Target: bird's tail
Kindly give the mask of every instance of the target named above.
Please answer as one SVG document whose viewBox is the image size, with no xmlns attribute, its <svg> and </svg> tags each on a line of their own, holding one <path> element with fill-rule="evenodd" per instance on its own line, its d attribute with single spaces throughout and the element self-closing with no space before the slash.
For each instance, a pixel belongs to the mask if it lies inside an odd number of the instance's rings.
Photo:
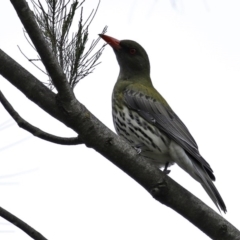
<svg viewBox="0 0 240 240">
<path fill-rule="evenodd" d="M 226 206 L 222 198 L 217 189 L 210 178 L 204 167 L 200 165 L 194 161 L 192 161 L 193 166 L 195 171 L 194 172 L 194 176 L 193 176 L 203 187 L 208 194 L 219 210 L 220 212 L 220 208 L 225 214 L 227 210 L 226 207 Z"/>
</svg>

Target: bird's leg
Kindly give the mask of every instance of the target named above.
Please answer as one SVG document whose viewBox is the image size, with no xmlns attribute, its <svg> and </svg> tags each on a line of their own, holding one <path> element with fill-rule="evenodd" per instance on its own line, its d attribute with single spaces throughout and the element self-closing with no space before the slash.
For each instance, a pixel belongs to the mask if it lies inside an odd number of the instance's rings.
<svg viewBox="0 0 240 240">
<path fill-rule="evenodd" d="M 172 171 L 171 170 L 167 170 L 168 166 L 169 166 L 169 162 L 168 161 L 165 165 L 163 172 L 166 174 L 168 174 Z"/>
</svg>

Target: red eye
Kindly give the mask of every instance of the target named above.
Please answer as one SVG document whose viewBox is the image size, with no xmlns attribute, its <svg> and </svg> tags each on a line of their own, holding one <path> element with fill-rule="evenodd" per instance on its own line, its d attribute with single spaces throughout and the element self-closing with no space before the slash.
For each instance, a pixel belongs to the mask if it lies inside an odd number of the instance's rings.
<svg viewBox="0 0 240 240">
<path fill-rule="evenodd" d="M 130 50 L 129 48 L 129 52 L 132 56 L 133 55 L 136 53 L 136 49 L 132 48 Z"/>
</svg>

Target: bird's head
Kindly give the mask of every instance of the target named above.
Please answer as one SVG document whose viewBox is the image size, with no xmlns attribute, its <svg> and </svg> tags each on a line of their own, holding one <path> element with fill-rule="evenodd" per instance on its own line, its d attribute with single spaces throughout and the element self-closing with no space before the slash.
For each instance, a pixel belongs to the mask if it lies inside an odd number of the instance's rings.
<svg viewBox="0 0 240 240">
<path fill-rule="evenodd" d="M 119 77 L 123 79 L 128 79 L 133 77 L 142 76 L 146 75 L 145 76 L 149 77 L 150 73 L 150 64 L 148 56 L 146 52 L 142 46 L 136 42 L 131 40 L 122 40 L 120 41 L 107 35 L 99 34 L 99 36 L 109 44 L 113 49 L 120 67 L 120 73 Z"/>
</svg>

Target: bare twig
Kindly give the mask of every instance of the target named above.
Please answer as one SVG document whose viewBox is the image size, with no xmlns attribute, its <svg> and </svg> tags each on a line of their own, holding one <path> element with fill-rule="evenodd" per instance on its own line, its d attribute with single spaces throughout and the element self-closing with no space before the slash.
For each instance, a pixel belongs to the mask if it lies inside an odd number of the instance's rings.
<svg viewBox="0 0 240 240">
<path fill-rule="evenodd" d="M 40 129 L 32 125 L 22 118 L 14 109 L 5 97 L 1 91 L 0 92 L 0 101 L 4 107 L 7 111 L 9 113 L 19 126 L 20 127 L 31 133 L 35 136 L 44 140 L 54 143 L 64 145 L 76 145 L 81 144 L 83 143 L 82 139 L 78 136 L 79 137 L 69 138 L 65 138 L 56 136 L 43 131 Z"/>
<path fill-rule="evenodd" d="M 30 62 L 43 73 L 47 75 L 49 75 L 45 72 L 33 62 L 36 61 L 41 61 L 41 59 L 37 58 L 39 59 L 36 59 L 32 60 L 34 59 L 29 59 L 23 52 L 19 46 L 18 47 L 19 50 L 25 58 L 28 59 L 29 63 Z"/>
<path fill-rule="evenodd" d="M 1 207 L 0 208 L 0 216 L 10 222 L 14 225 L 19 228 L 32 238 L 36 240 L 47 240 L 44 236 L 29 225 L 17 217 L 12 214 Z"/>
</svg>

